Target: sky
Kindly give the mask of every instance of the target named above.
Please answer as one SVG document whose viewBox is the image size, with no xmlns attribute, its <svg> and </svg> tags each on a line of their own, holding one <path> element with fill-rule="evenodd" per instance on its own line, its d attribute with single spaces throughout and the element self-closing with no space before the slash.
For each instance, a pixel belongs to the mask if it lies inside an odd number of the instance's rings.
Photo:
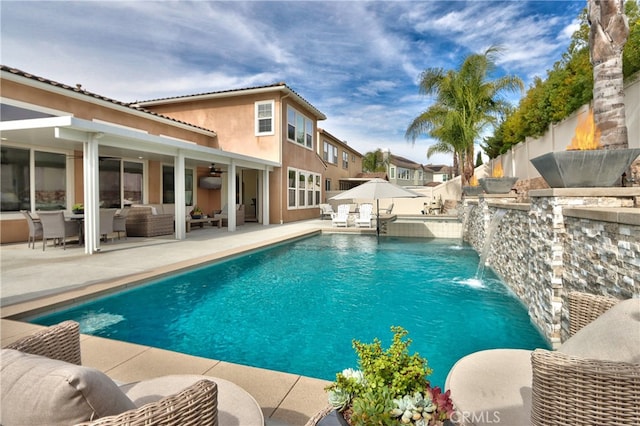
<svg viewBox="0 0 640 426">
<path fill-rule="evenodd" d="M 426 153 L 433 140 L 424 135 L 413 143 L 405 138 L 405 132 L 411 121 L 430 106 L 434 100 L 419 93 L 419 75 L 427 68 L 458 69 L 465 57 L 494 45 L 502 47 L 494 77 L 507 74 L 520 76 L 527 88 L 536 76 L 543 77 L 566 50 L 587 0 L 505 1 L 474 0 L 422 1 L 208 1 L 177 2 L 161 1 L 49 1 L 1 0 L 0 5 L 0 63 L 71 86 L 82 84 L 83 89 L 120 101 L 129 102 L 260 86 L 284 82 L 328 117 L 317 125 L 363 154 L 379 148 L 422 164 L 453 164 L 451 155 L 437 154 L 427 158 Z M 523 94 L 515 93 L 504 97 L 515 105 Z"/>
</svg>

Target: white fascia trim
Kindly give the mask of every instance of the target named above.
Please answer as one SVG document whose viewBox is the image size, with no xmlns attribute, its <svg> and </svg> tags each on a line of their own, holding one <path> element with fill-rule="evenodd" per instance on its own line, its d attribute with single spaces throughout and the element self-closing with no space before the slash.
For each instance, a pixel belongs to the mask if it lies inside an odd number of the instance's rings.
<svg viewBox="0 0 640 426">
<path fill-rule="evenodd" d="M 202 129 L 166 118 L 132 108 L 80 93 L 77 93 L 62 87 L 54 86 L 48 83 L 34 80 L 4 71 L 2 73 L 2 79 L 16 82 L 28 86 L 82 101 L 94 104 L 107 108 L 165 124 L 213 137 L 217 136 L 215 131 Z"/>
<path fill-rule="evenodd" d="M 285 92 L 286 95 L 294 97 L 300 104 L 309 108 L 316 116 L 317 120 L 324 120 L 328 117 L 311 104 L 285 85 L 279 85 L 266 87 L 250 89 L 242 89 L 197 95 L 184 96 L 172 98 L 138 102 L 133 105 L 141 107 L 163 105 L 177 103 L 182 103 L 186 101 L 200 101 L 204 100 L 225 98 L 238 96 L 278 92 Z"/>
<path fill-rule="evenodd" d="M 90 134 L 104 134 L 100 139 L 100 144 L 128 149 L 137 149 L 130 142 L 135 141 L 144 144 L 144 148 L 155 153 L 171 155 L 176 155 L 179 149 L 189 158 L 224 164 L 229 164 L 233 162 L 238 166 L 254 168 L 262 170 L 271 167 L 280 167 L 280 163 L 225 151 L 171 138 L 143 133 L 136 130 L 77 118 L 70 116 L 57 117 L 0 122 L 0 131 L 17 130 L 25 130 L 41 128 L 54 128 L 57 136 L 62 138 L 81 142 L 88 141 Z"/>
</svg>

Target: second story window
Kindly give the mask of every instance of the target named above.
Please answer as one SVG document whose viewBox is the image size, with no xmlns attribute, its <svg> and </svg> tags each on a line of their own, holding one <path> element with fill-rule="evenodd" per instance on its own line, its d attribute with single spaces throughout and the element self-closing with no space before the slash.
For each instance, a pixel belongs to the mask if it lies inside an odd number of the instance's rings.
<svg viewBox="0 0 640 426">
<path fill-rule="evenodd" d="M 349 162 L 348 157 L 349 157 L 347 152 L 343 152 L 342 161 L 342 166 L 344 169 L 348 169 Z"/>
<path fill-rule="evenodd" d="M 288 140 L 295 142 L 310 149 L 313 149 L 313 121 L 292 108 L 288 106 L 287 117 L 287 136 Z"/>
<path fill-rule="evenodd" d="M 337 147 L 331 144 L 325 140 L 323 143 L 324 146 L 323 151 L 323 158 L 324 160 L 333 164 L 337 164 L 338 158 L 338 152 Z"/>
<path fill-rule="evenodd" d="M 262 101 L 260 102 L 255 102 L 255 107 L 256 127 L 255 129 L 256 135 L 270 135 L 274 134 L 274 129 L 273 125 L 274 121 L 274 101 Z"/>
</svg>

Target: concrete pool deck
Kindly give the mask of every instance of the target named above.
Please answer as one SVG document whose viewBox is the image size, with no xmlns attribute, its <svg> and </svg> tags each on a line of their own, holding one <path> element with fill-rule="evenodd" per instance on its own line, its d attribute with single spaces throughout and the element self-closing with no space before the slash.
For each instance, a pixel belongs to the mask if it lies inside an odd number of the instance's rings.
<svg viewBox="0 0 640 426">
<path fill-rule="evenodd" d="M 28 249 L 24 243 L 4 245 L 0 247 L 1 282 L 0 305 L 2 347 L 42 327 L 21 321 L 40 312 L 50 311 L 57 306 L 68 306 L 101 293 L 118 290 L 145 279 L 205 262 L 239 254 L 246 251 L 330 229 L 331 221 L 311 220 L 291 224 L 266 226 L 248 223 L 231 233 L 224 228 L 210 227 L 192 230 L 183 241 L 174 240 L 172 236 L 149 238 L 131 238 L 103 243 L 101 252 L 92 256 L 85 255 L 81 247 L 68 245 L 66 250 L 49 245 L 43 253 L 41 241 L 34 250 Z M 304 425 L 310 417 L 326 405 L 325 386 L 330 382 L 293 374 L 278 372 L 182 354 L 161 349 L 86 335 L 81 336 L 82 364 L 100 369 L 118 382 L 130 382 L 170 374 L 204 374 L 229 380 L 241 386 L 256 398 L 262 409 L 267 425 Z"/>
</svg>

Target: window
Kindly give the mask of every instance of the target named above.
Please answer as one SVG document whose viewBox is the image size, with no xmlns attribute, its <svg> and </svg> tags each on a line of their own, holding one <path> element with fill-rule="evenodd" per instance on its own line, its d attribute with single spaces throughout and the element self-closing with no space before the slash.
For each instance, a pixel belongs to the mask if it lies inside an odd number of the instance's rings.
<svg viewBox="0 0 640 426">
<path fill-rule="evenodd" d="M 396 169 L 395 167 L 390 167 L 390 179 L 395 179 L 395 175 Z"/>
<path fill-rule="evenodd" d="M 411 172 L 409 169 L 403 168 L 398 167 L 398 179 L 401 180 L 410 180 L 411 178 Z"/>
<path fill-rule="evenodd" d="M 328 162 L 332 163 L 333 164 L 337 164 L 338 152 L 338 151 L 337 147 L 331 144 L 325 140 L 324 143 L 323 159 Z"/>
<path fill-rule="evenodd" d="M 315 176 L 315 184 L 314 188 L 315 196 L 315 205 L 319 205 L 320 204 L 321 196 L 321 176 L 317 174 Z"/>
<path fill-rule="evenodd" d="M 2 164 L 1 171 L 1 190 L 0 210 L 7 211 L 32 210 L 32 184 L 35 196 L 33 208 L 37 210 L 61 210 L 67 208 L 67 177 L 66 154 L 40 151 L 2 146 L 0 160 Z M 32 183 L 30 173 L 33 163 L 34 182 Z"/>
<path fill-rule="evenodd" d="M 348 158 L 348 154 L 347 152 L 343 152 L 342 161 L 342 166 L 344 169 L 348 169 L 349 162 Z"/>
<path fill-rule="evenodd" d="M 170 204 L 175 203 L 174 180 L 174 167 L 163 165 L 162 174 L 162 204 Z M 194 204 L 193 195 L 193 170 L 188 168 L 185 172 L 185 205 L 190 206 Z"/>
<path fill-rule="evenodd" d="M 295 142 L 310 149 L 313 149 L 313 121 L 292 108 L 288 106 L 287 119 L 287 138 L 291 141 Z"/>
<path fill-rule="evenodd" d="M 120 208 L 127 205 L 136 204 L 141 204 L 143 201 L 143 164 L 140 162 L 134 162 L 117 159 L 102 159 L 99 164 L 99 172 L 100 190 L 99 197 L 101 207 L 108 208 Z"/>
<path fill-rule="evenodd" d="M 327 178 L 326 180 L 325 178 L 325 191 L 331 191 L 331 179 Z"/>
<path fill-rule="evenodd" d="M 255 105 L 256 127 L 255 131 L 257 135 L 270 135 L 274 134 L 274 129 L 273 125 L 274 119 L 274 101 L 264 101 L 260 102 L 256 102 Z"/>
<path fill-rule="evenodd" d="M 321 177 L 319 174 L 301 170 L 288 169 L 288 204 L 289 208 L 298 208 L 311 207 L 319 205 L 321 196 Z"/>
<path fill-rule="evenodd" d="M 9 211 L 30 210 L 30 151 L 27 149 L 22 149 L 3 146 L 1 150 L 0 161 L 2 165 L 0 169 L 1 175 L 0 185 L 1 193 L 0 209 L 3 211 Z"/>
<path fill-rule="evenodd" d="M 288 207 L 296 207 L 296 171 L 290 169 L 288 172 Z"/>
</svg>

